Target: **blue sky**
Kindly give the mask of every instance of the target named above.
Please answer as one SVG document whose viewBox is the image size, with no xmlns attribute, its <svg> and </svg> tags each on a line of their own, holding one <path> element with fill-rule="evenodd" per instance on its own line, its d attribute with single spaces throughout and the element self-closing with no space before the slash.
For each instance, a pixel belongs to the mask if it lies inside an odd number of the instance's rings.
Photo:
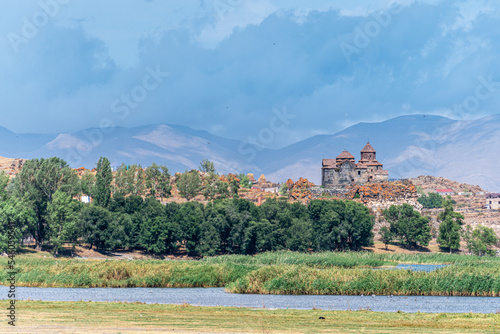
<svg viewBox="0 0 500 334">
<path fill-rule="evenodd" d="M 358 122 L 381 121 L 398 115 L 418 113 L 441 115 L 457 119 L 473 119 L 499 112 L 500 98 L 500 3 L 493 1 L 396 1 L 202 0 L 120 0 L 98 1 L 68 0 L 43 0 L 39 1 L 0 1 L 0 99 L 2 103 L 2 126 L 16 132 L 69 132 L 105 124 L 132 126 L 162 123 L 185 125 L 225 137 L 243 140 L 273 131 L 272 140 L 265 141 L 268 147 L 280 147 L 317 134 L 333 133 Z"/>
</svg>

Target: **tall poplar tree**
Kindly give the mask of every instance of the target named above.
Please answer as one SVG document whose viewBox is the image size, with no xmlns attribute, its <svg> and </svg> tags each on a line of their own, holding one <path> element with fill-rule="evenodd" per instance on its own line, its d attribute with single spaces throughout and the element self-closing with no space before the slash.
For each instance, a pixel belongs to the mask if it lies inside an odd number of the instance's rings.
<svg viewBox="0 0 500 334">
<path fill-rule="evenodd" d="M 113 178 L 112 172 L 109 160 L 105 157 L 100 157 L 100 158 L 97 164 L 97 168 L 96 180 L 93 193 L 94 201 L 96 205 L 103 207 L 107 207 L 109 203 L 111 196 L 111 185 Z"/>
</svg>

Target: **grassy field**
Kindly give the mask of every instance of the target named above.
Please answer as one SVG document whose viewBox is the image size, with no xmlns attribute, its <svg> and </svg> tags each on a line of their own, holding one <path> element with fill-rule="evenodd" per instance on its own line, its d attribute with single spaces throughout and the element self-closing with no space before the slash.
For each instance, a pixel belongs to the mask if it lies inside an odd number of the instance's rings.
<svg viewBox="0 0 500 334">
<path fill-rule="evenodd" d="M 338 253 L 328 252 L 308 254 L 289 252 L 274 252 L 250 256 L 231 255 L 206 258 L 200 261 L 188 260 L 91 260 L 44 257 L 33 255 L 21 255 L 16 257 L 16 267 L 19 272 L 16 276 L 17 286 L 50 287 L 226 287 L 228 291 L 241 293 L 304 294 L 339 294 L 358 295 L 363 294 L 496 296 L 500 296 L 500 258 L 484 257 L 438 253 L 416 254 L 353 252 Z M 385 266 L 391 266 L 398 263 L 433 264 L 451 264 L 449 266 L 430 273 L 414 272 L 406 270 L 371 270 Z M 0 282 L 6 286 L 8 277 L 6 271 L 0 271 Z M 6 266 L 7 258 L 0 259 L 0 266 Z"/>
<path fill-rule="evenodd" d="M 388 313 L 365 311 L 284 310 L 213 307 L 197 307 L 189 305 L 172 305 L 127 303 L 65 302 L 18 301 L 17 325 L 14 329 L 4 321 L 0 324 L 0 333 L 156 333 L 164 332 L 183 333 L 321 333 L 493 333 L 500 333 L 500 314 L 435 314 L 413 313 Z"/>
</svg>

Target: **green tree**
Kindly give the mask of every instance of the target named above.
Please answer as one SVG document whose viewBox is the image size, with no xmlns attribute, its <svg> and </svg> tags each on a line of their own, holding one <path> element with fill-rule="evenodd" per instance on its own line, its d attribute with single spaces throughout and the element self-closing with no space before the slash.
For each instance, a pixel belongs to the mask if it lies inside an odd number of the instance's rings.
<svg viewBox="0 0 500 334">
<path fill-rule="evenodd" d="M 67 194 L 57 190 L 53 197 L 52 203 L 48 203 L 47 214 L 47 219 L 49 230 L 49 238 L 50 242 L 53 246 L 53 253 L 58 254 L 65 242 L 76 241 L 76 236 L 75 225 L 77 224 L 79 217 L 79 202 L 74 200 Z"/>
<path fill-rule="evenodd" d="M 124 163 L 122 163 L 118 168 L 115 174 L 114 181 L 114 194 L 119 194 L 123 196 L 128 196 L 131 192 L 131 190 L 129 185 L 131 184 L 131 180 L 129 180 L 128 166 Z"/>
<path fill-rule="evenodd" d="M 96 180 L 96 176 L 90 171 L 86 170 L 82 176 L 80 181 L 81 189 L 82 194 L 89 196 L 92 196 Z"/>
<path fill-rule="evenodd" d="M 99 249 L 106 249 L 107 244 L 113 240 L 109 240 L 109 227 L 112 221 L 111 213 L 106 209 L 102 207 L 94 205 L 86 206 L 82 209 L 77 226 L 79 233 L 85 243 L 89 244 L 89 249 L 92 249 L 94 245 Z"/>
<path fill-rule="evenodd" d="M 352 201 L 342 201 L 338 200 L 330 201 L 313 200 L 309 203 L 308 208 L 309 216 L 312 222 L 313 238 L 313 245 L 316 250 L 357 250 L 364 246 L 372 245 L 373 239 L 372 229 L 374 224 L 373 217 L 369 214 L 369 210 L 362 204 Z"/>
<path fill-rule="evenodd" d="M 388 248 L 388 244 L 391 243 L 394 237 L 394 233 L 388 227 L 384 226 L 380 228 L 379 233 L 381 238 L 379 239 L 384 243 L 386 251 Z"/>
<path fill-rule="evenodd" d="M 97 169 L 96 178 L 93 195 L 94 201 L 95 204 L 102 207 L 107 207 L 110 201 L 111 195 L 111 186 L 113 179 L 112 171 L 110 165 L 110 163 L 108 159 L 104 157 L 100 157 L 97 165 Z"/>
<path fill-rule="evenodd" d="M 52 203 L 53 196 L 58 190 L 72 196 L 78 194 L 79 182 L 75 171 L 71 169 L 65 161 L 56 157 L 45 159 L 34 159 L 26 161 L 22 169 L 16 176 L 13 181 L 12 188 L 13 194 L 18 200 L 23 202 L 25 208 L 33 211 L 35 217 L 34 235 L 36 242 L 36 249 L 41 250 L 43 243 L 46 239 L 47 213 L 47 205 Z"/>
<path fill-rule="evenodd" d="M 239 180 L 240 180 L 239 184 L 242 188 L 251 189 L 252 185 L 252 183 L 246 174 L 242 173 L 241 172 L 238 176 Z"/>
<path fill-rule="evenodd" d="M 403 204 L 399 206 L 391 205 L 388 209 L 384 210 L 384 217 L 390 224 L 390 231 L 399 239 L 401 243 L 410 247 L 423 246 L 427 246 L 432 237 L 430 233 L 430 227 L 428 218 L 422 217 L 418 211 L 414 210 L 412 206 L 408 204 Z"/>
<path fill-rule="evenodd" d="M 498 238 L 493 229 L 486 227 L 482 225 L 478 225 L 473 231 L 470 225 L 467 225 L 463 234 L 463 236 L 467 244 L 467 248 L 471 253 L 475 255 L 482 256 L 486 255 L 495 256 L 495 251 L 491 248 L 498 242 Z"/>
<path fill-rule="evenodd" d="M 198 195 L 200 191 L 202 186 L 202 182 L 199 174 L 197 170 L 193 170 L 189 172 L 186 171 L 177 178 L 176 183 L 177 189 L 182 198 L 186 198 L 188 201 Z"/>
<path fill-rule="evenodd" d="M 416 200 L 425 208 L 439 208 L 443 207 L 443 202 L 444 200 L 442 196 L 436 193 L 429 193 L 427 197 L 425 194 L 421 196 Z"/>
<path fill-rule="evenodd" d="M 233 198 L 239 198 L 238 190 L 239 190 L 240 185 L 240 181 L 237 177 L 236 175 L 230 173 L 230 174 L 227 175 L 227 178 L 229 185 L 230 192 Z"/>
<path fill-rule="evenodd" d="M 160 197 L 163 202 L 163 197 L 168 197 L 171 193 L 170 176 L 169 169 L 165 166 L 159 166 L 155 162 L 145 170 L 146 186 L 149 190 L 148 196 Z"/>
<path fill-rule="evenodd" d="M 210 161 L 207 159 L 203 159 L 200 164 L 200 171 L 207 173 L 216 173 L 216 170 L 214 166 L 214 163 Z"/>
<path fill-rule="evenodd" d="M 453 204 L 449 199 L 444 202 L 444 211 L 439 214 L 438 219 L 441 222 L 439 226 L 439 232 L 437 240 L 438 244 L 439 242 L 440 247 L 449 249 L 450 254 L 454 250 L 458 250 L 460 247 L 460 233 L 462 228 L 463 222 L 464 217 L 460 214 L 454 211 Z"/>
</svg>

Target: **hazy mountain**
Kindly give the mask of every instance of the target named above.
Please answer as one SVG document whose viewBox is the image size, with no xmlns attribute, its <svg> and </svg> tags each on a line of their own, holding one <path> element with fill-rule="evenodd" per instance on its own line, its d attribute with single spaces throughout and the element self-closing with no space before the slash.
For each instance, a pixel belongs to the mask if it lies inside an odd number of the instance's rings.
<svg viewBox="0 0 500 334">
<path fill-rule="evenodd" d="M 397 117 L 380 123 L 359 123 L 333 135 L 316 136 L 289 146 L 280 150 L 274 154 L 274 159 L 264 159 L 266 163 L 263 167 L 269 178 L 280 179 L 287 177 L 294 179 L 300 176 L 305 176 L 315 183 L 321 182 L 321 159 L 326 158 L 335 158 L 345 148 L 359 160 L 360 151 L 368 140 L 377 151 L 377 159 L 384 164 L 384 169 L 389 169 L 389 178 L 414 177 L 421 175 L 430 175 L 441 176 L 462 182 L 479 185 L 490 190 L 500 190 L 500 176 L 497 169 L 500 164 L 500 114 L 473 121 L 455 121 L 440 116 L 418 115 Z"/>
<path fill-rule="evenodd" d="M 414 177 L 421 175 L 441 176 L 461 182 L 477 184 L 491 191 L 500 191 L 500 177 L 498 171 L 500 164 L 500 114 L 472 121 L 456 121 L 439 116 L 411 115 L 398 117 L 377 123 L 360 123 L 332 135 L 318 135 L 278 150 L 262 150 L 236 140 L 225 139 L 206 132 L 182 126 L 166 125 L 155 125 L 131 128 L 116 128 L 105 133 L 99 129 L 88 129 L 73 133 L 54 135 L 16 134 L 0 126 L 0 156 L 28 158 L 58 156 L 64 158 L 73 167 L 83 166 L 93 168 L 100 156 L 107 156 L 114 167 L 123 162 L 128 164 L 139 163 L 146 167 L 153 162 L 167 165 L 172 172 L 196 168 L 201 160 L 206 158 L 214 162 L 220 172 L 253 172 L 257 177 L 263 172 L 269 180 L 282 181 L 291 178 L 295 180 L 301 176 L 319 184 L 321 179 L 321 159 L 334 158 L 346 148 L 359 160 L 360 151 L 368 140 L 377 151 L 377 159 L 384 164 L 384 169 L 389 169 L 389 178 Z"/>
</svg>

